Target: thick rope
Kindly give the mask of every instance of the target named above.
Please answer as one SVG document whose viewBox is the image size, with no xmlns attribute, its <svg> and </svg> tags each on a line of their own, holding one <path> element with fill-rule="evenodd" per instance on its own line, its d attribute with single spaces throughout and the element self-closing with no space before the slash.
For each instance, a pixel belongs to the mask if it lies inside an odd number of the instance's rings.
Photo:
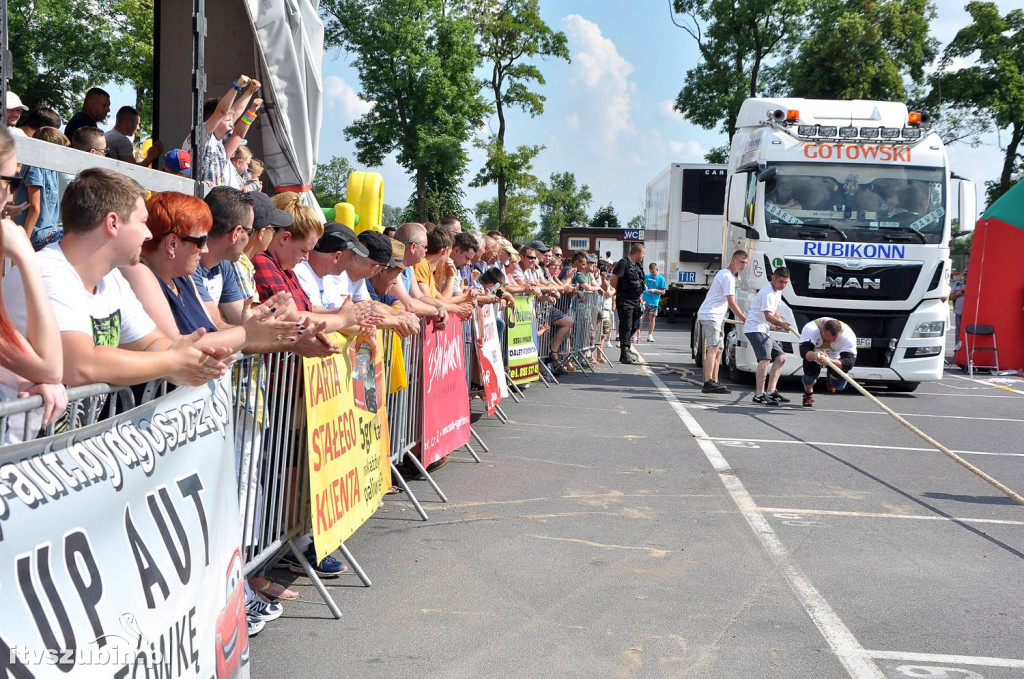
<svg viewBox="0 0 1024 679">
<path fill-rule="evenodd" d="M 830 364 L 829 368 L 853 386 L 872 402 L 927 443 L 982 479 L 1024 507 L 1024 497 L 975 466 L 930 436 L 898 414 L 869 392 L 848 374 L 839 367 Z M 790 332 L 799 338 L 799 333 L 790 328 Z M 727 322 L 738 324 L 738 322 L 727 318 Z"/>
</svg>

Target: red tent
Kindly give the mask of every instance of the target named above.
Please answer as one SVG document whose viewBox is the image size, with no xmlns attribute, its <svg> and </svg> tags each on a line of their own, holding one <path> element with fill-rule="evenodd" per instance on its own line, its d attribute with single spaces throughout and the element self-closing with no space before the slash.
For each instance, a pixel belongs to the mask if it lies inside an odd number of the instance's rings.
<svg viewBox="0 0 1024 679">
<path fill-rule="evenodd" d="M 989 325 L 994 327 L 998 350 L 999 368 L 1003 370 L 1024 370 L 1024 181 L 1020 181 L 990 206 L 978 222 L 974 233 L 968 269 L 969 275 L 964 302 L 961 330 L 969 325 Z M 974 354 L 975 367 L 994 365 L 991 352 Z M 955 362 L 962 367 L 967 363 L 966 342 L 955 355 Z M 992 346 L 991 338 L 977 337 L 970 342 L 980 347 Z"/>
</svg>

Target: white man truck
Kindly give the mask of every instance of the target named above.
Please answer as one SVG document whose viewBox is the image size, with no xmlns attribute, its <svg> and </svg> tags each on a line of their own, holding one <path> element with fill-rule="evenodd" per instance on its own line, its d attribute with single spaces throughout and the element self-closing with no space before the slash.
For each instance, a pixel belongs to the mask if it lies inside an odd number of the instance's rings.
<svg viewBox="0 0 1024 679">
<path fill-rule="evenodd" d="M 668 285 L 663 309 L 671 323 L 676 316 L 691 317 L 700 305 L 721 262 L 722 229 L 727 167 L 723 165 L 673 163 L 648 184 L 646 190 L 645 233 L 645 274 L 650 263 L 657 264 Z"/>
<path fill-rule="evenodd" d="M 966 230 L 973 229 L 976 217 L 975 185 L 952 174 L 943 141 L 928 126 L 928 119 L 898 102 L 761 99 L 746 99 L 740 110 L 729 156 L 722 262 L 739 248 L 749 252 L 749 263 L 737 282 L 737 302 L 743 310 L 777 267 L 787 267 L 791 276 L 784 290 L 779 313 L 797 329 L 822 315 L 844 320 L 857 334 L 858 358 L 852 376 L 865 384 L 885 384 L 892 391 L 914 391 L 921 382 L 942 378 L 950 275 L 951 193 L 957 188 L 959 225 Z M 756 370 L 756 359 L 741 327 L 731 325 L 723 361 L 734 380 Z M 787 332 L 771 332 L 787 354 L 783 375 L 803 374 L 798 338 Z"/>
</svg>

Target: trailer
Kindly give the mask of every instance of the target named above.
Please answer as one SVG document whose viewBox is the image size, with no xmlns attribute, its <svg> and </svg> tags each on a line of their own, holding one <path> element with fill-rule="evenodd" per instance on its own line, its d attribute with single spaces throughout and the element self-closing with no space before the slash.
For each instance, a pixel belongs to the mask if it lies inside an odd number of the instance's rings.
<svg viewBox="0 0 1024 679">
<path fill-rule="evenodd" d="M 673 163 L 648 184 L 646 190 L 646 231 L 644 241 L 646 249 L 645 265 L 656 261 L 668 284 L 668 291 L 664 297 L 662 313 L 673 323 L 677 317 L 691 318 L 702 302 L 714 276 L 721 267 L 721 257 L 727 165 Z"/>
</svg>

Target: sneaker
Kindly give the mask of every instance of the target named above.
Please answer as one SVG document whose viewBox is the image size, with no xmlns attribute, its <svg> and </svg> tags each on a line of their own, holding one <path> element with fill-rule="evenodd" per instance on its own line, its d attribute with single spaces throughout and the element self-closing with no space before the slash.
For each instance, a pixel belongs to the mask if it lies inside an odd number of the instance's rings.
<svg viewBox="0 0 1024 679">
<path fill-rule="evenodd" d="M 251 618 L 255 618 L 265 623 L 275 620 L 283 614 L 283 606 L 278 603 L 270 603 L 266 602 L 254 595 L 252 598 L 246 601 L 246 607 L 247 619 Z"/>
<path fill-rule="evenodd" d="M 777 403 L 786 403 L 790 402 L 790 398 L 786 397 L 776 390 L 772 392 L 765 395 L 767 398 Z"/>
<path fill-rule="evenodd" d="M 634 344 L 640 343 L 640 341 L 639 336 L 635 336 L 631 338 L 631 342 Z"/>
<path fill-rule="evenodd" d="M 728 389 L 722 385 L 712 380 L 707 380 L 704 384 L 701 391 L 706 394 L 721 394 L 730 393 Z"/>
<path fill-rule="evenodd" d="M 802 402 L 803 407 L 812 407 L 814 403 L 814 399 L 812 394 L 804 393 L 803 397 Z"/>
<path fill-rule="evenodd" d="M 652 335 L 648 335 L 646 339 L 647 342 L 654 343 L 655 341 L 654 337 Z"/>
<path fill-rule="evenodd" d="M 256 617 L 247 614 L 247 623 L 248 637 L 254 637 L 265 627 L 266 623 L 262 620 Z"/>
<path fill-rule="evenodd" d="M 322 579 L 326 579 L 338 577 L 348 571 L 348 566 L 333 557 L 329 555 L 318 564 L 315 561 L 315 547 L 311 544 L 304 553 L 304 557 L 312 567 L 314 572 Z M 289 551 L 281 558 L 281 563 L 286 566 L 290 572 L 298 574 L 305 574 L 305 571 Z"/>
<path fill-rule="evenodd" d="M 770 406 L 775 405 L 775 402 L 768 398 L 764 393 L 760 395 L 755 395 L 752 400 L 754 404 L 762 405 L 766 405 Z"/>
<path fill-rule="evenodd" d="M 728 394 L 732 392 L 728 388 L 717 381 L 714 381 L 716 391 L 712 393 Z"/>
</svg>

